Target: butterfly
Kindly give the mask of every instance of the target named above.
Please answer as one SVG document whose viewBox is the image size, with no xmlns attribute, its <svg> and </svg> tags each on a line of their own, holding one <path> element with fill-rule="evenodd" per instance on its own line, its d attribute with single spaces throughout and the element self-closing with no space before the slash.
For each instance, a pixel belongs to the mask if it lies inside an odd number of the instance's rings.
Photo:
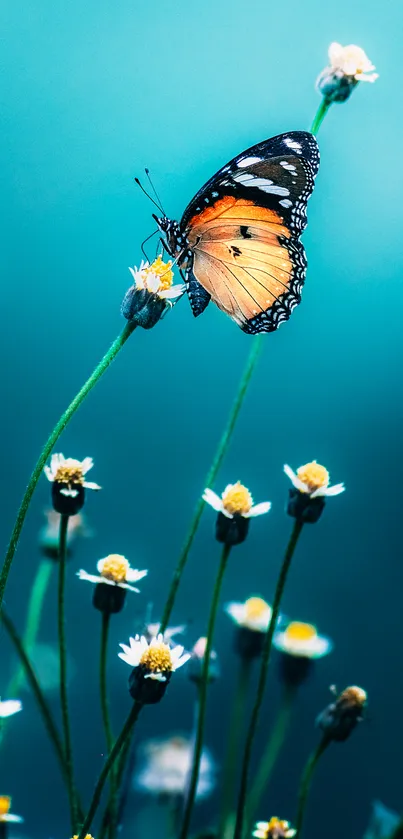
<svg viewBox="0 0 403 839">
<path fill-rule="evenodd" d="M 288 320 L 292 311 L 300 302 L 307 266 L 304 248 L 299 239 L 307 223 L 306 212 L 307 201 L 312 192 L 319 165 L 319 150 L 315 137 L 307 132 L 288 132 L 264 141 L 244 151 L 217 172 L 199 191 L 187 206 L 179 223 L 164 216 L 152 215 L 164 237 L 163 244 L 169 254 L 176 260 L 184 279 L 193 314 L 199 316 L 211 300 L 234 320 L 245 333 L 273 332 L 284 321 Z"/>
</svg>

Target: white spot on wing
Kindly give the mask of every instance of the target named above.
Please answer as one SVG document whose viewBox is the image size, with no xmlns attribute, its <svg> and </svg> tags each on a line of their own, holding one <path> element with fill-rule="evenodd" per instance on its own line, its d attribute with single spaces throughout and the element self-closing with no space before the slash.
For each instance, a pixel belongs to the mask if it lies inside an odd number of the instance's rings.
<svg viewBox="0 0 403 839">
<path fill-rule="evenodd" d="M 284 137 L 284 143 L 290 148 L 296 151 L 297 153 L 301 153 L 302 149 L 301 145 L 297 142 L 288 137 Z"/>
<path fill-rule="evenodd" d="M 250 156 L 239 160 L 237 164 L 238 168 L 243 168 L 259 162 L 261 161 L 261 158 L 256 156 Z"/>
<path fill-rule="evenodd" d="M 279 201 L 279 204 L 286 208 L 288 208 L 292 206 L 292 201 L 288 199 L 284 199 Z"/>
</svg>

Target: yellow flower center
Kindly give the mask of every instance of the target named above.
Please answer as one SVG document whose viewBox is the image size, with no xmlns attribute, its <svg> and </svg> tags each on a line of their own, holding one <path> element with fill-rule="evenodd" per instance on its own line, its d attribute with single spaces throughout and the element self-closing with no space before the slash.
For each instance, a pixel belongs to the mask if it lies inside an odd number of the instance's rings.
<svg viewBox="0 0 403 839">
<path fill-rule="evenodd" d="M 172 286 L 174 275 L 171 269 L 172 261 L 165 263 L 160 254 L 155 261 L 150 265 L 143 269 L 142 273 L 144 277 L 145 286 L 148 287 L 147 278 L 151 275 L 158 277 L 160 283 L 158 291 L 169 289 Z"/>
<path fill-rule="evenodd" d="M 309 493 L 321 488 L 329 486 L 329 474 L 325 467 L 322 466 L 315 461 L 313 461 L 300 467 L 297 471 L 298 478 L 307 485 Z"/>
<path fill-rule="evenodd" d="M 93 839 L 93 838 L 90 834 L 86 834 L 85 839 Z M 73 839 L 78 839 L 78 834 L 73 836 Z"/>
<path fill-rule="evenodd" d="M 148 649 L 142 654 L 140 661 L 140 665 L 142 665 L 148 670 L 153 673 L 162 672 L 168 672 L 172 671 L 172 660 L 169 646 L 160 641 L 159 643 L 150 645 Z"/>
<path fill-rule="evenodd" d="M 268 609 L 268 605 L 262 598 L 256 597 L 250 597 L 245 603 L 245 618 L 248 620 L 258 619 L 262 617 L 266 614 Z"/>
<path fill-rule="evenodd" d="M 8 796 L 0 796 L 0 816 L 3 816 L 9 813 L 11 805 L 11 798 Z"/>
<path fill-rule="evenodd" d="M 128 561 L 123 555 L 111 554 L 104 560 L 101 572 L 101 576 L 113 581 L 116 583 L 120 583 L 126 580 L 128 571 L 130 566 Z"/>
<path fill-rule="evenodd" d="M 84 484 L 84 478 L 81 463 L 72 459 L 70 459 L 58 468 L 55 475 L 55 481 L 68 484 Z"/>
<path fill-rule="evenodd" d="M 250 512 L 253 502 L 253 500 L 249 490 L 238 481 L 233 485 L 228 486 L 222 495 L 222 501 L 225 508 L 230 515 L 244 515 Z"/>
<path fill-rule="evenodd" d="M 286 638 L 292 641 L 303 642 L 310 641 L 316 637 L 317 633 L 316 628 L 312 625 L 306 623 L 300 622 L 291 622 L 286 629 L 284 634 Z"/>
<path fill-rule="evenodd" d="M 276 817 L 272 817 L 267 825 L 267 835 L 268 839 L 271 837 L 274 839 L 280 839 L 280 837 L 286 837 L 289 827 L 289 821 L 280 820 Z"/>
</svg>

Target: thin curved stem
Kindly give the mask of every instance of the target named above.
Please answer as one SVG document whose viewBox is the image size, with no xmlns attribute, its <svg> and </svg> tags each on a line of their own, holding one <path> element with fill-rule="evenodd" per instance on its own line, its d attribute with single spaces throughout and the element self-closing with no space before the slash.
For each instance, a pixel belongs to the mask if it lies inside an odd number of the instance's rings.
<svg viewBox="0 0 403 839">
<path fill-rule="evenodd" d="M 22 640 L 23 647 L 28 656 L 31 652 L 35 644 L 42 615 L 43 604 L 54 567 L 54 563 L 47 559 L 42 559 L 38 566 L 32 588 L 27 612 L 26 625 Z M 6 697 L 13 698 L 18 697 L 23 682 L 25 670 L 25 666 L 20 662 L 11 678 L 6 691 Z M 5 739 L 6 727 L 4 724 L 0 731 L 0 747 Z"/>
<path fill-rule="evenodd" d="M 115 341 L 62 415 L 48 438 L 32 473 L 20 506 L 13 529 L 0 576 L 0 609 L 2 604 L 8 577 L 24 522 L 35 488 L 42 473 L 45 464 L 56 442 L 74 414 L 116 356 L 136 327 L 134 323 L 127 323 L 121 333 Z"/>
<path fill-rule="evenodd" d="M 262 797 L 267 787 L 271 777 L 288 730 L 297 689 L 285 687 L 279 711 L 270 737 L 261 760 L 247 800 L 246 807 L 247 818 L 248 822 L 254 820 Z"/>
<path fill-rule="evenodd" d="M 77 810 L 76 799 L 70 725 L 68 709 L 67 680 L 67 652 L 65 632 L 65 575 L 66 565 L 67 535 L 69 516 L 62 514 L 60 521 L 59 544 L 59 571 L 58 594 L 58 627 L 60 670 L 60 698 L 64 744 L 68 782 L 68 788 L 72 835 L 76 835 L 77 823 Z"/>
<path fill-rule="evenodd" d="M 220 439 L 209 471 L 206 477 L 204 487 L 211 487 L 217 475 L 230 442 L 235 425 L 247 391 L 261 349 L 262 335 L 254 337 L 243 374 L 225 427 Z M 168 596 L 161 621 L 161 632 L 164 632 L 167 626 L 172 612 L 180 582 L 201 518 L 205 504 L 201 495 L 195 507 L 188 532 L 174 572 Z"/>
<path fill-rule="evenodd" d="M 113 737 L 110 719 L 107 691 L 107 681 L 106 668 L 109 630 L 110 626 L 110 613 L 102 613 L 101 645 L 100 648 L 100 695 L 102 715 L 108 755 L 111 751 L 113 746 Z M 116 777 L 115 768 L 112 767 L 110 775 L 110 784 L 109 809 L 110 816 L 109 827 L 109 836 L 113 836 L 116 819 L 115 810 L 116 786 Z"/>
<path fill-rule="evenodd" d="M 240 737 L 245 716 L 245 705 L 250 683 L 252 659 L 241 656 L 239 663 L 238 679 L 234 697 L 228 732 L 228 739 L 227 748 L 222 775 L 223 777 L 221 797 L 221 812 L 218 835 L 223 839 L 226 835 L 231 818 L 233 807 L 234 793 L 238 760 Z"/>
<path fill-rule="evenodd" d="M 304 769 L 301 779 L 298 796 L 298 805 L 296 822 L 295 826 L 298 838 L 300 839 L 306 806 L 314 771 L 319 760 L 331 741 L 325 734 L 309 758 Z"/>
<path fill-rule="evenodd" d="M 178 839 L 186 839 L 189 830 L 191 817 L 196 794 L 202 750 L 209 678 L 210 657 L 212 649 L 213 637 L 221 590 L 223 580 L 228 558 L 231 550 L 231 545 L 224 545 L 222 552 L 218 571 L 213 592 L 208 623 L 206 646 L 204 654 L 201 678 L 199 689 L 199 702 L 197 726 L 194 749 L 192 768 L 187 799 L 185 804 L 183 822 Z"/>
<path fill-rule="evenodd" d="M 323 121 L 332 103 L 329 99 L 323 97 L 313 120 L 311 128 L 311 133 L 316 136 Z"/>
<path fill-rule="evenodd" d="M 238 802 L 236 823 L 234 839 L 242 839 L 244 814 L 252 749 L 259 721 L 261 706 L 263 701 L 271 653 L 273 636 L 276 628 L 282 598 L 291 562 L 303 525 L 302 520 L 296 519 L 282 563 L 273 602 L 271 620 L 266 637 L 262 655 L 261 666 L 255 702 L 253 707 L 247 734 L 242 764 L 240 789 Z"/>
<path fill-rule="evenodd" d="M 23 644 L 11 619 L 7 614 L 3 605 L 0 615 L 1 620 L 21 662 L 25 672 L 27 680 L 38 705 L 44 724 L 55 751 L 62 773 L 64 779 L 67 785 L 68 775 L 65 761 L 63 744 L 52 715 L 35 673 Z"/>
<path fill-rule="evenodd" d="M 123 727 L 111 750 L 99 776 L 95 789 L 88 813 L 85 819 L 78 836 L 78 839 L 83 839 L 89 832 L 95 815 L 99 805 L 104 787 L 109 774 L 124 745 L 126 740 L 130 737 L 131 732 L 141 710 L 142 703 L 134 703 Z"/>
</svg>

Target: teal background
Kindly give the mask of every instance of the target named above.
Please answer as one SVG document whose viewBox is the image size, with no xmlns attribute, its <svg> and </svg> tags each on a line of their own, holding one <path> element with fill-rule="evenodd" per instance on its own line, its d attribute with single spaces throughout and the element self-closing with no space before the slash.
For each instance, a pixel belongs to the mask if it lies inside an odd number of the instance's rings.
<svg viewBox="0 0 403 839">
<path fill-rule="evenodd" d="M 272 499 L 272 513 L 253 522 L 249 540 L 234 552 L 224 587 L 224 601 L 260 593 L 270 601 L 291 522 L 283 512 L 289 483 L 281 471 L 285 462 L 295 467 L 314 458 L 328 466 L 334 481 L 346 481 L 347 493 L 330 501 L 320 524 L 303 532 L 283 605 L 287 616 L 312 622 L 335 640 L 335 653 L 317 664 L 315 677 L 302 691 L 287 746 L 259 818 L 293 818 L 298 777 L 317 736 L 312 723 L 329 698 L 328 685 L 362 684 L 370 694 L 369 719 L 347 744 L 331 748 L 315 781 L 308 815 L 309 839 L 335 839 L 362 836 L 374 796 L 399 811 L 402 807 L 402 575 L 401 571 L 402 275 L 401 37 L 403 14 L 401 3 L 319 2 L 182 2 L 24 2 L 3 0 L 0 17 L 2 35 L 1 144 L 2 246 L 0 252 L 2 283 L 1 376 L 2 544 L 6 544 L 22 491 L 45 436 L 122 326 L 118 308 L 131 279 L 127 267 L 141 261 L 140 242 L 153 230 L 152 207 L 132 181 L 148 165 L 167 214 L 178 219 L 189 199 L 218 168 L 244 148 L 278 132 L 308 128 L 320 100 L 313 86 L 332 40 L 362 45 L 381 75 L 375 85 L 360 85 L 346 104 L 333 106 L 319 134 L 322 161 L 304 238 L 309 264 L 302 304 L 280 331 L 268 337 L 216 488 L 241 478 L 258 500 Z M 135 567 L 149 567 L 149 576 L 115 621 L 111 657 L 111 697 L 116 731 L 130 705 L 125 686 L 129 671 L 113 652 L 140 627 L 149 603 L 157 620 L 183 537 L 231 403 L 252 340 L 212 306 L 195 322 L 185 298 L 156 330 L 136 333 L 65 433 L 59 449 L 68 457 L 94 456 L 93 479 L 105 488 L 86 505 L 94 539 L 80 544 L 68 580 L 69 648 L 78 671 L 70 687 L 79 778 L 89 797 L 102 762 L 104 746 L 98 716 L 97 679 L 99 615 L 92 610 L 90 585 L 79 582 L 73 572 L 82 566 L 92 573 L 97 559 L 111 552 L 123 552 Z M 26 817 L 15 836 L 69 837 L 65 799 L 33 700 L 26 695 L 24 713 L 13 721 L 0 764 L 1 793 L 13 794 L 13 809 Z M 214 514 L 206 510 L 173 616 L 176 622 L 189 621 L 188 645 L 203 633 L 218 553 L 213 537 Z M 50 490 L 44 478 L 33 501 L 7 591 L 7 605 L 20 627 L 38 559 L 36 538 Z M 216 641 L 223 673 L 210 698 L 207 742 L 219 760 L 223 752 L 223 728 L 236 671 L 230 622 L 220 615 Z M 145 712 L 139 739 L 191 728 L 193 691 L 183 670 L 173 681 L 163 705 Z M 280 694 L 273 667 L 261 735 L 267 734 Z M 44 614 L 41 641 L 56 639 L 55 585 Z M 11 662 L 3 633 L 0 689 L 5 690 Z M 130 836 L 139 800 L 132 799 L 124 831 Z M 199 810 L 199 824 L 207 824 L 214 810 L 209 803 Z"/>
</svg>

